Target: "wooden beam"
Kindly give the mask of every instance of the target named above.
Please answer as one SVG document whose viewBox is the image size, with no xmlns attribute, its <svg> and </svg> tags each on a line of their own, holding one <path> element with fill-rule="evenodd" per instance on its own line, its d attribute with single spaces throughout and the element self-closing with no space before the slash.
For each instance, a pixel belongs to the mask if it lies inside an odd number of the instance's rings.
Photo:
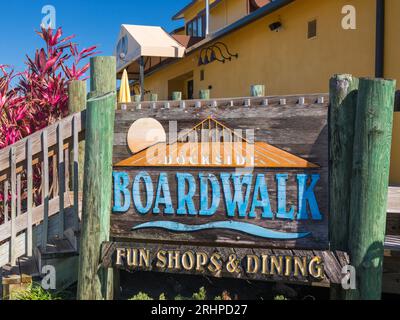
<svg viewBox="0 0 400 320">
<path fill-rule="evenodd" d="M 353 156 L 354 134 L 354 129 L 356 113 L 358 88 L 359 80 L 351 75 L 336 75 L 330 81 L 330 91 L 329 128 L 330 134 L 329 157 L 331 162 L 329 167 L 330 183 L 330 206 L 329 229 L 331 248 L 333 250 L 339 250 L 348 251 L 349 223 L 349 214 L 351 187 L 351 180 Z M 344 299 L 344 292 L 339 284 L 331 286 L 331 300 Z"/>
<path fill-rule="evenodd" d="M 87 117 L 84 184 L 85 196 L 83 202 L 83 215 L 78 286 L 78 300 L 102 300 L 112 298 L 112 270 L 98 269 L 102 242 L 109 241 L 110 223 L 111 201 L 110 191 L 112 187 L 112 161 L 114 126 L 116 99 L 116 82 L 115 78 L 116 70 L 115 57 L 97 57 L 91 59 L 92 93 L 87 105 Z"/>
<path fill-rule="evenodd" d="M 144 61 L 144 57 L 140 57 L 139 66 L 140 64 L 140 89 L 141 101 L 144 101 L 145 90 L 144 87 L 144 67 L 145 69 Z"/>
<path fill-rule="evenodd" d="M 78 113 L 82 111 L 86 108 L 87 96 L 87 92 L 86 81 L 73 81 L 69 84 L 68 91 L 69 96 L 68 105 L 69 111 L 71 115 Z M 81 141 L 79 144 L 79 154 L 78 171 L 79 171 L 78 175 L 79 191 L 82 191 L 83 183 L 83 176 L 84 158 L 85 142 Z M 75 128 L 75 124 L 74 123 L 74 131 L 79 128 Z M 73 159 L 73 155 L 71 158 Z M 76 120 L 76 118 L 73 119 Z"/>
<path fill-rule="evenodd" d="M 387 205 L 393 117 L 393 110 L 396 82 L 382 79 L 360 79 L 355 129 L 350 215 L 350 227 L 349 238 L 351 262 L 356 269 L 357 281 L 357 289 L 346 292 L 348 299 L 377 300 L 381 298 L 382 286 L 382 278 Z"/>
</svg>

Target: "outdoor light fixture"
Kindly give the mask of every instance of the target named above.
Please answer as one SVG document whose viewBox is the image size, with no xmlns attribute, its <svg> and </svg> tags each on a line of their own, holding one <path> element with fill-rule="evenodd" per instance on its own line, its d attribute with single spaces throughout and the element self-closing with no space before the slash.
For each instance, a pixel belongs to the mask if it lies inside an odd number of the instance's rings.
<svg viewBox="0 0 400 320">
<path fill-rule="evenodd" d="M 238 59 L 239 55 L 237 54 L 232 54 L 229 50 L 226 44 L 221 42 L 218 42 L 208 47 L 202 49 L 200 53 L 198 65 L 200 66 L 202 65 L 206 65 L 215 61 L 222 62 L 220 63 L 225 63 L 227 60 L 230 61 L 234 58 Z"/>
<path fill-rule="evenodd" d="M 280 21 L 276 21 L 278 22 L 275 22 L 269 25 L 270 30 L 273 31 L 278 32 L 280 31 L 282 27 L 282 23 Z"/>
</svg>

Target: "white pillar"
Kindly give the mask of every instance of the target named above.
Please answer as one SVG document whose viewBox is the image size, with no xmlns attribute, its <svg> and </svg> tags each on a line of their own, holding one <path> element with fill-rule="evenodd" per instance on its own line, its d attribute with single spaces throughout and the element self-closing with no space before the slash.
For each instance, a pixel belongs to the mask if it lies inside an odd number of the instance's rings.
<svg viewBox="0 0 400 320">
<path fill-rule="evenodd" d="M 209 0 L 206 0 L 206 32 L 205 30 L 206 38 L 209 34 L 209 30 L 210 14 L 210 5 Z"/>
</svg>

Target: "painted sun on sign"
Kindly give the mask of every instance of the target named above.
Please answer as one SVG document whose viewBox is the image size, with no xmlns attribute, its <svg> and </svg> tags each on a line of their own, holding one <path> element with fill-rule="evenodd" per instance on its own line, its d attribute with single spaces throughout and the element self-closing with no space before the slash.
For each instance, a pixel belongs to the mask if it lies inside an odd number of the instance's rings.
<svg viewBox="0 0 400 320">
<path fill-rule="evenodd" d="M 157 167 L 161 166 L 174 167 L 214 167 L 237 168 L 249 167 L 258 168 L 319 168 L 317 165 L 276 147 L 264 142 L 255 142 L 245 138 L 237 131 L 232 130 L 213 118 L 209 117 L 190 130 L 179 136 L 172 143 L 167 144 L 167 136 L 161 124 L 153 119 L 141 119 L 135 122 L 131 127 L 128 134 L 128 146 L 134 155 L 131 157 L 116 164 L 115 167 Z"/>
</svg>

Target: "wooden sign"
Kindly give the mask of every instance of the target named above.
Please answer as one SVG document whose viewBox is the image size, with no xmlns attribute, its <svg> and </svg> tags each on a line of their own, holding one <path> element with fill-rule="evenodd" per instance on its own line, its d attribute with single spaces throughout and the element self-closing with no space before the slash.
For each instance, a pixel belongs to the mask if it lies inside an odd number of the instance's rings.
<svg viewBox="0 0 400 320">
<path fill-rule="evenodd" d="M 113 189 L 112 238 L 118 242 L 166 245 L 215 248 L 294 249 L 327 250 L 328 246 L 328 148 L 327 105 L 317 104 L 306 105 L 294 104 L 258 107 L 235 106 L 213 108 L 161 109 L 145 108 L 131 112 L 118 111 L 116 115 L 114 157 Z M 240 257 L 240 261 L 248 259 L 246 255 Z M 126 251 L 119 259 L 126 258 Z"/>
<path fill-rule="evenodd" d="M 333 283 L 340 284 L 343 278 L 342 273 L 343 267 L 349 264 L 349 256 L 342 252 L 292 250 L 233 248 L 221 247 L 189 246 L 185 245 L 177 247 L 177 245 L 110 242 L 103 245 L 102 252 L 102 265 L 107 268 L 111 267 L 128 271 L 149 271 L 182 274 L 197 274 L 215 277 L 223 277 L 252 280 L 267 281 L 282 281 L 303 284 L 314 284 L 320 286 L 328 286 Z"/>
</svg>

